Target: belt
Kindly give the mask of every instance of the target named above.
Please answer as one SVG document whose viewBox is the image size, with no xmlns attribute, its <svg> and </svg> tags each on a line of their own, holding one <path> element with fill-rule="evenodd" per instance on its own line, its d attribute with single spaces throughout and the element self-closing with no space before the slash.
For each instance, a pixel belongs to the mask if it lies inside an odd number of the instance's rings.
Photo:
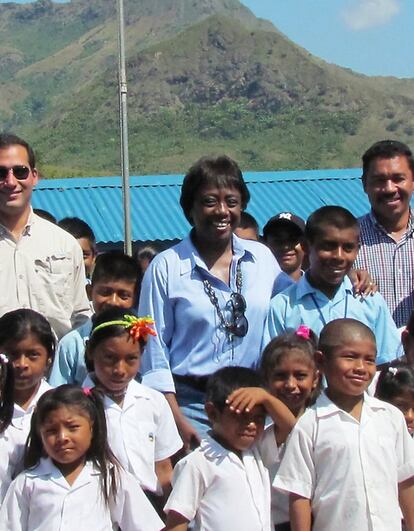
<svg viewBox="0 0 414 531">
<path fill-rule="evenodd" d="M 208 380 L 209 376 L 189 376 L 179 375 L 173 374 L 173 378 L 175 382 L 181 383 L 187 385 L 192 388 L 205 393 Z"/>
</svg>

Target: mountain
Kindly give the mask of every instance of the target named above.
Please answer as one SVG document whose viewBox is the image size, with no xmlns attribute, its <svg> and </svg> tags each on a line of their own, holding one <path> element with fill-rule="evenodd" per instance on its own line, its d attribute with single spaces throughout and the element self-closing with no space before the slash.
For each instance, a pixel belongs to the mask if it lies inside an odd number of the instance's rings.
<svg viewBox="0 0 414 531">
<path fill-rule="evenodd" d="M 124 5 L 126 20 L 128 101 L 131 173 L 181 173 L 196 159 L 205 153 L 225 152 L 234 157 L 244 169 L 257 170 L 357 166 L 360 155 L 370 143 L 381 138 L 393 137 L 411 143 L 414 133 L 414 81 L 391 78 L 370 78 L 322 61 L 293 43 L 268 22 L 258 19 L 237 0 L 127 0 Z M 115 0 L 74 0 L 67 4 L 56 4 L 48 0 L 39 0 L 31 5 L 0 4 L 0 118 L 6 130 L 12 130 L 30 140 L 40 155 L 41 166 L 46 176 L 119 174 L 119 147 L 117 57 L 117 17 Z"/>
</svg>

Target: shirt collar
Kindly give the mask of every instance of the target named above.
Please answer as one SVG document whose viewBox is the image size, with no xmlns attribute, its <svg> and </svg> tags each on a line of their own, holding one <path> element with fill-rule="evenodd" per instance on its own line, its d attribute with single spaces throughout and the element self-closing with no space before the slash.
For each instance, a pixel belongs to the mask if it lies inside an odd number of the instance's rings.
<svg viewBox="0 0 414 531">
<path fill-rule="evenodd" d="M 191 238 L 191 232 L 186 238 L 182 240 L 179 251 L 180 261 L 180 271 L 181 275 L 187 274 L 195 268 L 196 266 L 205 270 L 209 271 L 203 259 L 194 245 Z M 245 241 L 233 234 L 232 239 L 233 253 L 235 258 L 238 259 L 256 261 L 256 257 L 253 250 L 247 249 Z"/>
<path fill-rule="evenodd" d="M 30 235 L 32 225 L 34 224 L 36 220 L 36 216 L 33 211 L 33 209 L 30 205 L 30 209 L 28 218 L 25 226 L 22 232 L 22 236 Z M 0 222 L 0 235 L 9 235 L 11 234 L 9 230 L 2 224 Z"/>
<path fill-rule="evenodd" d="M 318 398 L 314 407 L 316 411 L 316 415 L 318 418 L 322 418 L 330 416 L 334 414 L 341 414 L 346 413 L 329 399 L 324 390 Z M 366 393 L 364 393 L 364 399 L 363 406 L 368 414 L 377 410 L 385 410 L 386 408 L 383 402 L 375 398 L 370 396 Z"/>
<path fill-rule="evenodd" d="M 203 452 L 206 458 L 210 460 L 223 460 L 227 458 L 233 461 L 242 466 L 242 462 L 235 452 L 231 450 L 225 448 L 210 435 L 208 433 L 201 441 L 200 448 Z M 252 452 L 250 449 L 242 452 L 243 457 L 252 454 Z"/>
<path fill-rule="evenodd" d="M 56 483 L 68 489 L 68 490 L 72 488 L 67 482 L 58 468 L 54 464 L 49 457 L 46 458 L 41 458 L 38 465 L 25 471 L 26 475 L 31 478 L 42 477 L 47 477 L 51 479 Z M 90 482 L 91 475 L 92 476 L 100 475 L 100 472 L 96 469 L 91 461 L 87 461 L 76 481 L 76 487 L 79 487 Z"/>
<path fill-rule="evenodd" d="M 377 219 L 372 208 L 368 214 L 368 217 L 372 225 L 378 230 L 388 235 L 387 231 L 386 230 Z M 410 236 L 413 234 L 414 230 L 414 217 L 412 209 L 410 207 L 409 214 L 409 218 L 407 227 L 405 235 Z"/>
<path fill-rule="evenodd" d="M 15 403 L 14 406 L 13 420 L 23 417 L 32 413 L 40 397 L 47 391 L 52 388 L 45 380 L 41 380 L 39 387 L 37 391 L 29 405 L 27 409 L 25 410 Z"/>
<path fill-rule="evenodd" d="M 139 383 L 135 380 L 131 380 L 128 385 L 126 393 L 124 398 L 123 407 L 119 409 L 125 409 L 138 398 L 142 398 L 147 400 L 151 400 L 151 395 L 149 390 L 143 385 Z M 96 385 L 92 378 L 93 373 L 87 375 L 81 387 L 92 388 L 96 386 Z M 104 394 L 104 402 L 105 406 L 110 407 L 114 405 L 119 408 L 119 406 L 108 396 Z"/>
<path fill-rule="evenodd" d="M 307 295 L 312 295 L 325 297 L 322 292 L 310 284 L 307 278 L 306 274 L 303 274 L 297 283 L 296 286 L 297 299 L 299 300 Z M 335 295 L 335 299 L 339 295 L 344 296 L 347 292 L 352 294 L 353 291 L 352 284 L 347 274 L 345 276 Z"/>
</svg>

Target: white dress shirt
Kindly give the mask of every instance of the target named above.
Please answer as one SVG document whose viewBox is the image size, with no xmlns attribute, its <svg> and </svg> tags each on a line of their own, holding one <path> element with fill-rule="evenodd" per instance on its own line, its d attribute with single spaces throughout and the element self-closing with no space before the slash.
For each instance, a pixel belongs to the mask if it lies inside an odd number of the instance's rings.
<svg viewBox="0 0 414 531">
<path fill-rule="evenodd" d="M 20 474 L 12 483 L 0 511 L 0 531 L 110 531 L 114 530 L 113 524 L 119 525 L 123 531 L 158 531 L 165 526 L 158 516 L 135 479 L 123 470 L 119 470 L 119 480 L 116 499 L 107 506 L 101 494 L 100 472 L 88 461 L 72 485 L 68 483 L 60 471 L 49 458 L 41 459 L 39 465 Z"/>
<path fill-rule="evenodd" d="M 12 480 L 23 468 L 23 458 L 25 445 L 30 429 L 31 418 L 35 407 L 40 397 L 52 387 L 44 380 L 42 380 L 38 389 L 26 411 L 17 404 L 14 404 L 14 408 L 12 422 L 8 427 L 0 436 L 0 506 L 5 496 L 8 488 Z"/>
<path fill-rule="evenodd" d="M 155 471 L 155 463 L 170 457 L 176 453 L 181 448 L 183 444 L 178 432 L 170 407 L 162 394 L 133 380 L 128 385 L 127 391 L 122 406 L 117 405 L 109 396 L 104 396 L 104 405 L 108 431 L 108 440 L 110 448 L 125 469 L 132 473 L 138 480 L 143 489 L 161 494 L 161 489 Z M 83 387 L 91 387 L 95 385 L 89 375 L 84 382 Z"/>
<path fill-rule="evenodd" d="M 233 452 L 224 448 L 214 439 L 208 437 L 201 441 L 201 446 L 176 464 L 173 477 L 173 489 L 164 509 L 167 513 L 171 510 L 180 514 L 190 521 L 194 519 L 194 530 L 201 531 L 271 531 L 270 504 L 270 488 L 269 473 L 262 461 L 258 447 L 254 447 L 242 453 L 242 460 Z"/>
<path fill-rule="evenodd" d="M 85 288 L 85 275 L 82 252 L 77 240 L 64 230 L 31 212 L 26 226 L 18 242 L 5 227 L 0 224 L 0 315 L 19 308 L 30 308 L 42 314 L 47 318 L 59 339 L 73 328 L 81 325 L 91 314 Z"/>
<path fill-rule="evenodd" d="M 287 443 L 286 450 L 274 483 L 275 487 L 298 495 L 311 500 L 313 520 L 313 531 L 351 530 L 364 531 L 396 531 L 401 529 L 401 517 L 398 498 L 398 484 L 414 475 L 414 441 L 409 435 L 403 414 L 392 405 L 365 394 L 360 422 L 337 406 L 323 393 L 312 407 L 306 411 L 295 426 Z"/>
</svg>

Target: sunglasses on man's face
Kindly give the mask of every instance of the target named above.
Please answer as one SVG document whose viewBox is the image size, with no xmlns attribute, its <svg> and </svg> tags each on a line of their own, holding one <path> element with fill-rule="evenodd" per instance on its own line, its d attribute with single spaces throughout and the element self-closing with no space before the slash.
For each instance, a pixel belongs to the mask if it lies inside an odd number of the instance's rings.
<svg viewBox="0 0 414 531">
<path fill-rule="evenodd" d="M 26 166 L 22 165 L 14 165 L 16 166 L 8 167 L 4 166 L 0 166 L 0 181 L 2 181 L 6 179 L 11 170 L 14 176 L 17 180 L 24 180 L 28 178 L 31 169 Z"/>
</svg>

